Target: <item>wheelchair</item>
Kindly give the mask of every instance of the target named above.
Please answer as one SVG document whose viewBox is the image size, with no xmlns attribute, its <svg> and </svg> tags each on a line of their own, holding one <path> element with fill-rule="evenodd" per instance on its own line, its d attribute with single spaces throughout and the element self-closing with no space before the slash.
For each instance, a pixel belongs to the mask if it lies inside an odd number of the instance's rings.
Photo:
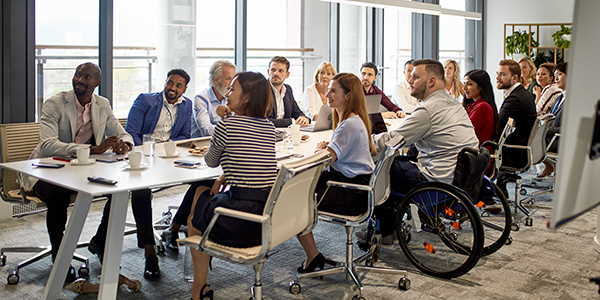
<svg viewBox="0 0 600 300">
<path fill-rule="evenodd" d="M 512 242 L 510 235 L 512 220 L 511 211 L 507 199 L 492 181 L 482 174 L 490 160 L 490 156 L 488 150 L 480 150 L 483 154 L 472 148 L 464 148 L 459 155 L 459 162 L 461 156 L 474 158 L 479 156 L 479 160 L 487 163 L 476 166 L 478 170 L 472 170 L 473 166 L 457 166 L 453 184 L 437 182 L 424 182 L 416 186 L 404 195 L 392 191 L 389 201 L 393 201 L 391 206 L 395 216 L 395 229 L 399 245 L 409 261 L 418 269 L 426 274 L 442 278 L 454 278 L 465 274 L 475 266 L 481 256 L 489 255 L 497 251 L 504 245 Z M 373 220 L 368 224 L 366 243 L 359 243 L 359 248 L 371 254 L 365 264 L 370 265 L 378 260 L 381 246 L 381 235 L 377 229 L 377 222 Z M 456 182 L 460 172 L 466 175 L 461 182 Z M 482 182 L 481 186 L 467 184 L 467 182 L 478 182 Z M 475 186 L 475 191 L 467 192 L 471 188 Z M 477 198 L 474 202 L 470 194 Z M 458 168 L 467 168 L 462 171 Z"/>
</svg>

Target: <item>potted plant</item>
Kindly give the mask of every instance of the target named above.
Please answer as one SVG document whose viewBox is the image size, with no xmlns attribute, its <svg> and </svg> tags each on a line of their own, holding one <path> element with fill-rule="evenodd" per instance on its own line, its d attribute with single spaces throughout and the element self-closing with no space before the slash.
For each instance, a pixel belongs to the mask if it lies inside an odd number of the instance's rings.
<svg viewBox="0 0 600 300">
<path fill-rule="evenodd" d="M 523 30 L 521 31 L 515 31 L 512 35 L 505 37 L 506 49 L 506 55 L 511 56 L 516 59 L 515 54 L 529 55 L 529 40 L 530 34 Z M 535 32 L 531 32 L 532 37 L 531 42 L 531 47 L 539 47 L 539 42 L 532 38 L 534 33 Z"/>
<path fill-rule="evenodd" d="M 572 28 L 561 25 L 561 29 L 552 34 L 552 37 L 556 47 L 561 48 L 569 48 L 570 46 L 570 38 L 572 30 Z"/>
</svg>

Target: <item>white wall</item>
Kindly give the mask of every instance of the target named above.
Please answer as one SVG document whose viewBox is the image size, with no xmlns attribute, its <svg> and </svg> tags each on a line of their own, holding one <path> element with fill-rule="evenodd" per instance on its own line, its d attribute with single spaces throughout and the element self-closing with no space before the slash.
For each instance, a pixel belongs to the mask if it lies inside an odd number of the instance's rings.
<svg viewBox="0 0 600 300">
<path fill-rule="evenodd" d="M 485 69 L 489 74 L 495 87 L 495 79 L 498 62 L 503 59 L 504 24 L 509 23 L 571 23 L 573 20 L 574 4 L 574 0 L 509 0 L 499 1 L 495 0 L 493 1 L 486 1 L 485 6 Z M 497 90 L 495 96 L 498 107 L 500 107 L 502 100 L 502 92 Z M 545 42 L 544 38 L 541 42 Z"/>
</svg>

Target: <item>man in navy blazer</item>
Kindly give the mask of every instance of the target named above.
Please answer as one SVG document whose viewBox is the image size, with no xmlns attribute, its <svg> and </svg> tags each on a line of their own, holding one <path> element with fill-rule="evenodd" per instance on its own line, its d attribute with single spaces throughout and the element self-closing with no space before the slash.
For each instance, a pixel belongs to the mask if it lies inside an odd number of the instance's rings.
<svg viewBox="0 0 600 300">
<path fill-rule="evenodd" d="M 285 57 L 275 56 L 271 58 L 268 71 L 269 77 L 269 81 L 272 87 L 273 95 L 273 106 L 271 112 L 268 117 L 276 127 L 287 127 L 292 124 L 292 119 L 295 119 L 296 123 L 303 127 L 307 126 L 311 123 L 299 107 L 293 96 L 292 89 L 289 85 L 284 84 L 284 80 L 288 78 L 290 73 L 289 72 L 290 63 Z"/>
<path fill-rule="evenodd" d="M 140 94 L 130 110 L 125 131 L 131 134 L 136 145 L 141 145 L 143 134 L 151 133 L 156 142 L 164 142 L 170 140 L 190 139 L 192 107 L 192 101 L 183 95 L 191 78 L 183 69 L 173 69 L 168 72 L 163 92 L 148 94 Z M 132 191 L 131 200 L 132 210 L 136 223 L 137 231 L 138 247 L 145 249 L 145 255 L 146 259 L 144 277 L 152 279 L 161 277 L 157 254 L 154 248 L 155 243 L 153 231 L 152 208 L 151 203 L 152 195 L 150 189 Z"/>
<path fill-rule="evenodd" d="M 499 124 L 502 130 L 511 117 L 515 122 L 515 131 L 508 136 L 506 140 L 506 144 L 515 145 L 526 145 L 528 141 L 531 131 L 536 119 L 536 109 L 534 100 L 532 96 L 520 83 L 520 76 L 521 72 L 519 64 L 513 60 L 501 60 L 496 73 L 497 88 L 504 90 L 504 99 L 499 112 Z M 525 150 L 517 149 L 509 149 L 505 147 L 502 149 L 503 159 L 502 164 L 506 166 L 521 167 L 527 164 L 527 158 Z M 506 187 L 507 178 L 501 174 L 498 178 L 497 184 L 503 192 L 507 192 Z M 508 193 L 504 194 L 508 197 Z"/>
</svg>

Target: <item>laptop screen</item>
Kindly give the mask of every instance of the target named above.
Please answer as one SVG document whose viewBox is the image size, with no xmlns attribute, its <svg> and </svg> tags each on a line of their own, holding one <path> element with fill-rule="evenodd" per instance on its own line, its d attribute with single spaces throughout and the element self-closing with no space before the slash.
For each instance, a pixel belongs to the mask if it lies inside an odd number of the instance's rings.
<svg viewBox="0 0 600 300">
<path fill-rule="evenodd" d="M 369 114 L 372 125 L 372 134 L 378 134 L 383 132 L 387 132 L 387 127 L 381 113 L 371 113 L 373 114 Z"/>
</svg>

